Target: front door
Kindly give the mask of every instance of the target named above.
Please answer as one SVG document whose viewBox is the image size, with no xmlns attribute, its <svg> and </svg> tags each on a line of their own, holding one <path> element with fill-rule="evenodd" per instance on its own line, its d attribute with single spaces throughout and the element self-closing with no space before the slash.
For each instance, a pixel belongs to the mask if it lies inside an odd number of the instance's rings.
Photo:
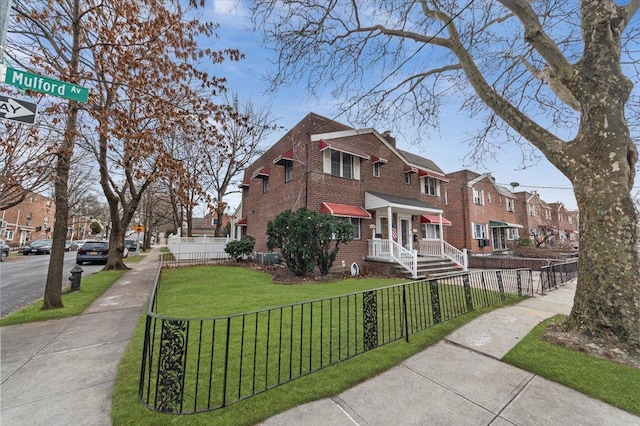
<svg viewBox="0 0 640 426">
<path fill-rule="evenodd" d="M 401 217 L 400 220 L 399 239 L 398 243 L 403 247 L 408 250 L 412 250 L 411 226 L 411 222 L 410 218 L 405 218 Z"/>
</svg>

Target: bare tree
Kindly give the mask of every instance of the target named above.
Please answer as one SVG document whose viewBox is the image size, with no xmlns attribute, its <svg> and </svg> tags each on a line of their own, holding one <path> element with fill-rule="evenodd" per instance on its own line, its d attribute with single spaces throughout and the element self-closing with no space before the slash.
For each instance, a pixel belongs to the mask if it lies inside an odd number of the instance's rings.
<svg viewBox="0 0 640 426">
<path fill-rule="evenodd" d="M 259 146 L 270 134 L 278 128 L 272 115 L 270 106 L 256 107 L 251 100 L 240 102 L 236 93 L 225 98 L 229 107 L 225 110 L 227 114 L 224 121 L 220 125 L 220 141 L 213 145 L 209 143 L 203 153 L 201 178 L 205 189 L 211 195 L 209 204 L 217 216 L 215 236 L 222 236 L 222 219 L 227 208 L 225 198 L 236 190 L 237 186 L 231 184 L 257 156 L 261 155 L 262 151 Z"/>
<path fill-rule="evenodd" d="M 573 310 L 564 325 L 566 338 L 623 348 L 629 354 L 640 356 L 640 272 L 636 228 L 638 219 L 630 193 L 635 179 L 638 150 L 630 135 L 625 116 L 637 117 L 637 111 L 628 110 L 638 103 L 630 77 L 636 79 L 640 28 L 629 24 L 640 7 L 640 1 L 588 0 L 562 1 L 499 0 L 478 2 L 389 0 L 384 2 L 303 0 L 283 3 L 270 0 L 254 1 L 253 21 L 279 53 L 279 68 L 272 81 L 275 86 L 305 78 L 312 93 L 328 83 L 335 83 L 334 94 L 345 100 L 343 107 L 365 119 L 391 120 L 408 115 L 412 120 L 407 124 L 426 125 L 437 123 L 437 110 L 447 96 L 456 93 L 473 118 L 484 119 L 484 127 L 476 139 L 478 156 L 486 155 L 491 140 L 529 142 L 573 183 L 580 214 L 580 266 Z"/>
</svg>

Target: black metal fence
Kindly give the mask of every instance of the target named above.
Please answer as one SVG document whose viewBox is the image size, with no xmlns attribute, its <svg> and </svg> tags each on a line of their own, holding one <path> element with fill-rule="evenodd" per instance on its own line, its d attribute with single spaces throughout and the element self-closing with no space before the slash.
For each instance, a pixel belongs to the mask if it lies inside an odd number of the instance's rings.
<svg viewBox="0 0 640 426">
<path fill-rule="evenodd" d="M 540 285 L 541 293 L 544 294 L 545 289 L 550 290 L 552 286 L 557 289 L 559 285 L 563 285 L 577 277 L 578 273 L 578 263 L 577 259 L 572 261 L 557 263 L 540 268 Z"/>
<path fill-rule="evenodd" d="M 501 302 L 509 298 L 533 294 L 533 280 L 531 270 L 511 270 L 507 271 L 482 271 L 425 281 L 419 281 L 224 317 L 195 319 L 167 318 L 156 312 L 159 281 L 157 280 L 147 314 L 145 337 L 139 387 L 139 399 L 150 409 L 166 413 L 196 413 L 224 407 L 375 348 L 402 339 L 408 340 L 410 335 L 478 308 Z"/>
</svg>

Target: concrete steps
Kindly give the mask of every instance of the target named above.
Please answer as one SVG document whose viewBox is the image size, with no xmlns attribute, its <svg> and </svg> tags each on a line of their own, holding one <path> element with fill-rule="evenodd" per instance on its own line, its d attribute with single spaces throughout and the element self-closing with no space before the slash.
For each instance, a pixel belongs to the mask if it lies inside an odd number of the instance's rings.
<svg viewBox="0 0 640 426">
<path fill-rule="evenodd" d="M 429 257 L 423 257 L 419 256 L 418 259 L 417 271 L 418 279 L 433 278 L 463 272 L 461 267 L 454 262 L 447 258 Z M 411 279 L 411 273 L 401 266 L 395 266 L 396 269 L 399 275 L 405 276 Z"/>
</svg>

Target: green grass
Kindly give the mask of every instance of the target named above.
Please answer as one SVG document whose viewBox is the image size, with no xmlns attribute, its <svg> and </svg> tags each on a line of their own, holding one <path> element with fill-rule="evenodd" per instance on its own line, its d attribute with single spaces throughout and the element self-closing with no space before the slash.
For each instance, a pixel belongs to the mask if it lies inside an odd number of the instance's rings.
<svg viewBox="0 0 640 426">
<path fill-rule="evenodd" d="M 137 255 L 130 255 L 122 261 L 126 264 L 133 263 L 137 263 L 144 259 L 147 255 L 148 254 L 141 254 Z"/>
<path fill-rule="evenodd" d="M 42 310 L 42 299 L 35 302 L 18 311 L 15 312 L 0 320 L 0 326 L 18 324 L 64 318 L 81 314 L 88 306 L 102 294 L 119 278 L 127 271 L 104 271 L 98 273 L 92 274 L 82 278 L 80 291 L 70 293 L 66 293 L 62 295 L 63 308 L 50 310 Z"/>
<path fill-rule="evenodd" d="M 410 342 L 397 341 L 305 376 L 222 409 L 185 416 L 159 414 L 147 409 L 137 399 L 145 319 L 143 315 L 120 365 L 113 395 L 112 420 L 113 425 L 133 424 L 142 425 L 183 424 L 196 425 L 250 425 L 303 403 L 335 395 L 398 364 L 403 360 L 436 343 L 454 330 L 488 311 L 505 304 L 497 304 L 490 308 L 482 309 L 455 318 L 410 336 Z M 264 273 L 235 267 L 207 267 L 180 268 L 163 272 L 162 282 L 158 296 L 158 313 L 179 317 L 211 317 L 251 311 L 263 308 L 316 299 L 386 286 L 405 281 L 400 279 L 349 279 L 335 282 L 313 283 L 301 285 L 284 285 L 271 283 L 270 276 Z M 239 359 L 238 353 L 229 358 Z"/>
<path fill-rule="evenodd" d="M 518 367 L 574 389 L 582 393 L 598 399 L 636 415 L 640 415 L 640 369 L 635 368 L 604 360 L 591 356 L 585 353 L 555 345 L 542 340 L 542 336 L 549 324 L 560 321 L 565 317 L 558 315 L 540 324 L 510 351 L 503 357 L 503 361 Z"/>
</svg>

